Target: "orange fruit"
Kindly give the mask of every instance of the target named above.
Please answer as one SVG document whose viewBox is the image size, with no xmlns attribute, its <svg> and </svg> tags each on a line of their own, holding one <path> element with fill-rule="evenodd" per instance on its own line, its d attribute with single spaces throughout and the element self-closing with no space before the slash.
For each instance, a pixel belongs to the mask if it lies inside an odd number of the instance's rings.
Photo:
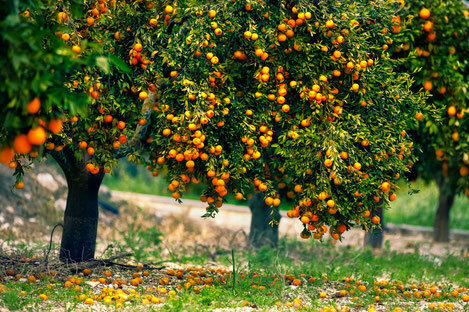
<svg viewBox="0 0 469 312">
<path fill-rule="evenodd" d="M 426 32 L 431 32 L 433 30 L 433 26 L 434 26 L 433 22 L 429 21 L 426 21 L 424 25 L 424 27 L 423 27 Z"/>
<path fill-rule="evenodd" d="M 105 124 L 106 123 L 110 123 L 113 119 L 114 118 L 110 115 L 106 115 L 104 119 Z"/>
<path fill-rule="evenodd" d="M 34 128 L 30 129 L 27 135 L 28 139 L 30 144 L 35 145 L 43 145 L 46 140 L 46 132 L 43 127 L 39 126 L 36 128 Z"/>
<path fill-rule="evenodd" d="M 59 22 L 65 21 L 69 19 L 68 18 L 65 12 L 59 12 L 57 15 Z"/>
<path fill-rule="evenodd" d="M 16 184 L 15 183 L 15 188 L 18 189 L 24 189 L 24 182 L 21 181 L 19 182 Z"/>
<path fill-rule="evenodd" d="M 385 192 L 387 192 L 390 188 L 391 184 L 390 186 L 390 183 L 386 182 L 383 182 L 381 186 L 382 190 Z"/>
<path fill-rule="evenodd" d="M 376 216 L 373 216 L 372 221 L 374 224 L 379 224 L 380 222 L 380 217 Z"/>
<path fill-rule="evenodd" d="M 428 91 L 430 91 L 433 87 L 433 85 L 431 81 L 429 80 L 427 80 L 423 85 L 424 89 Z"/>
<path fill-rule="evenodd" d="M 139 98 L 143 100 L 145 100 L 148 96 L 147 92 L 143 91 L 139 93 Z"/>
<path fill-rule="evenodd" d="M 95 168 L 95 167 L 92 163 L 88 163 L 85 167 L 87 171 L 92 172 Z"/>
<path fill-rule="evenodd" d="M 8 164 L 9 163 L 13 160 L 14 156 L 14 152 L 13 149 L 8 146 L 4 146 L 0 151 L 0 163 L 4 165 Z"/>
<path fill-rule="evenodd" d="M 428 19 L 430 16 L 430 10 L 426 9 L 427 8 L 422 8 L 419 13 L 419 16 L 424 19 Z"/>
<path fill-rule="evenodd" d="M 122 130 L 123 129 L 124 129 L 126 125 L 125 122 L 121 121 L 119 121 L 117 125 L 118 129 Z"/>
<path fill-rule="evenodd" d="M 469 168 L 465 166 L 462 166 L 459 171 L 460 175 L 460 176 L 464 177 L 468 175 L 469 175 Z"/>
<path fill-rule="evenodd" d="M 173 12 L 173 7 L 169 5 L 168 4 L 165 8 L 165 13 L 169 14 Z"/>
<path fill-rule="evenodd" d="M 48 126 L 49 130 L 55 134 L 57 134 L 61 133 L 63 128 L 63 124 L 62 120 L 58 119 L 53 119 L 49 122 Z"/>
<path fill-rule="evenodd" d="M 78 54 L 79 53 L 81 52 L 81 48 L 77 45 L 74 45 L 72 48 L 73 51 Z"/>
<path fill-rule="evenodd" d="M 32 101 L 28 103 L 27 108 L 28 113 L 31 114 L 35 114 L 40 110 L 41 104 L 39 98 L 35 97 Z"/>
<path fill-rule="evenodd" d="M 456 106 L 450 105 L 452 106 L 449 106 L 447 111 L 448 113 L 448 115 L 452 116 L 456 115 L 457 111 L 455 107 Z"/>
<path fill-rule="evenodd" d="M 134 50 L 138 52 L 142 51 L 143 47 L 140 43 L 138 43 L 134 45 Z"/>
<path fill-rule="evenodd" d="M 340 233 L 344 233 L 346 230 L 346 226 L 344 224 L 340 224 L 337 228 L 337 229 L 339 232 Z"/>
<path fill-rule="evenodd" d="M 30 152 L 32 149 L 32 147 L 28 139 L 27 135 L 23 134 L 20 134 L 15 138 L 13 146 L 16 153 L 22 154 L 26 154 Z"/>
</svg>

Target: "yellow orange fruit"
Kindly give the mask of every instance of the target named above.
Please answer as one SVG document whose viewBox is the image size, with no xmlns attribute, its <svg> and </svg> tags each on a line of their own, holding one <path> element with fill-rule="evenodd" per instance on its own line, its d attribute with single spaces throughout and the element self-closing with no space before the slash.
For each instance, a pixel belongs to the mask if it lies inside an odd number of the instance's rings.
<svg viewBox="0 0 469 312">
<path fill-rule="evenodd" d="M 39 98 L 35 97 L 32 101 L 28 103 L 27 108 L 28 113 L 31 114 L 36 114 L 40 110 L 41 104 Z"/>
</svg>

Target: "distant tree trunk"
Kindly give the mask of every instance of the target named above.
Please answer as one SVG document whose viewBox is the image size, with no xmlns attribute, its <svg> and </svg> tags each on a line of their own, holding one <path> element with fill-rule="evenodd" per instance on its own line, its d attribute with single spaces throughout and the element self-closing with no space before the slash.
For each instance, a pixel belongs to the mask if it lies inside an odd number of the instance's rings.
<svg viewBox="0 0 469 312">
<path fill-rule="evenodd" d="M 450 216 L 450 210 L 453 204 L 455 197 L 454 193 L 450 192 L 447 186 L 442 181 L 438 181 L 439 193 L 439 201 L 437 210 L 434 221 L 434 240 L 437 242 L 449 242 Z"/>
<path fill-rule="evenodd" d="M 364 242 L 365 246 L 370 246 L 374 249 L 380 249 L 382 248 L 383 238 L 383 232 L 384 222 L 383 213 L 383 209 L 381 206 L 372 214 L 372 218 L 374 216 L 378 216 L 381 220 L 381 227 L 380 229 L 376 229 L 365 233 L 365 238 Z"/>
<path fill-rule="evenodd" d="M 249 202 L 249 207 L 252 213 L 249 240 L 251 244 L 255 247 L 268 246 L 276 248 L 278 244 L 278 224 L 270 224 L 271 220 L 275 220 L 279 222 L 281 218 L 278 207 L 271 208 L 264 203 L 264 197 L 263 193 L 256 193 Z"/>
<path fill-rule="evenodd" d="M 64 171 L 68 186 L 68 194 L 66 208 L 64 215 L 63 229 L 60 253 L 60 260 L 64 262 L 77 262 L 86 261 L 94 258 L 95 252 L 98 222 L 98 192 L 104 176 L 103 170 L 94 175 L 85 170 L 86 160 L 80 161 L 76 159 L 71 151 L 64 150 L 63 154 L 56 153 L 52 154 Z"/>
</svg>

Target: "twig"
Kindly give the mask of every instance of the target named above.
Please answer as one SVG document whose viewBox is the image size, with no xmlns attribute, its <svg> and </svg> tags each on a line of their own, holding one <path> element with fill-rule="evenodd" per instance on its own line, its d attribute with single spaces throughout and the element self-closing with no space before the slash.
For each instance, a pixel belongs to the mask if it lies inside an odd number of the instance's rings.
<svg viewBox="0 0 469 312">
<path fill-rule="evenodd" d="M 57 223 L 53 228 L 51 232 L 49 247 L 45 257 L 44 264 L 45 262 L 45 267 L 48 267 L 48 259 L 50 252 L 52 248 L 52 244 L 53 236 L 55 229 L 59 226 L 61 226 L 63 230 L 63 224 L 61 223 Z"/>
</svg>

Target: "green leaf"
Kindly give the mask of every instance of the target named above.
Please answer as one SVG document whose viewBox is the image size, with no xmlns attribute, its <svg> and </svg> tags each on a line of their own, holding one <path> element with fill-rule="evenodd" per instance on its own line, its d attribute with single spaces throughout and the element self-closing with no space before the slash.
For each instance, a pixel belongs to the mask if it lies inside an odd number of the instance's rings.
<svg viewBox="0 0 469 312">
<path fill-rule="evenodd" d="M 110 66 L 108 60 L 109 59 L 103 56 L 101 56 L 96 58 L 96 65 L 101 68 L 104 72 L 104 73 L 109 74 L 110 72 Z"/>
<path fill-rule="evenodd" d="M 131 71 L 131 70 L 123 60 L 114 55 L 112 55 L 109 57 L 109 61 L 118 69 L 126 73 L 132 72 Z"/>
</svg>

